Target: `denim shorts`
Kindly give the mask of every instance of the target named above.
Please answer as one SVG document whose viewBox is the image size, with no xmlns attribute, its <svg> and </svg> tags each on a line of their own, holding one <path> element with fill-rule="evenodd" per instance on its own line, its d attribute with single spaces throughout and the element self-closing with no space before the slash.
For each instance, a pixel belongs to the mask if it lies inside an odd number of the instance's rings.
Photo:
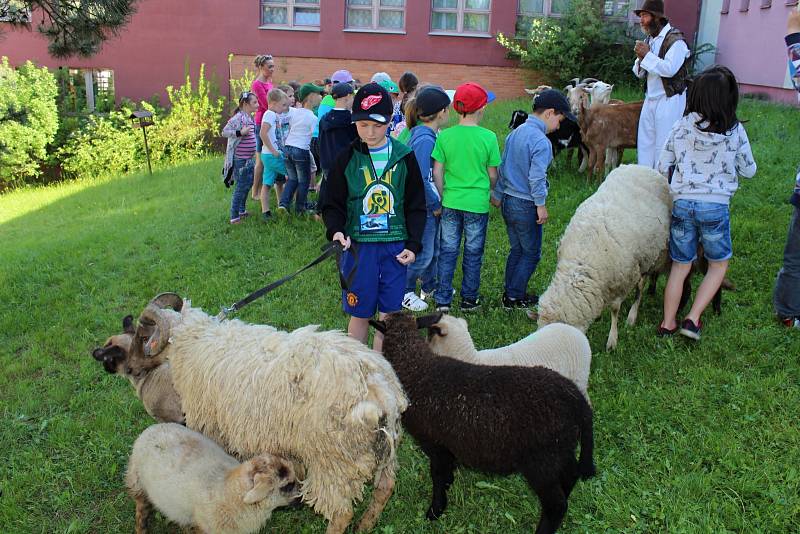
<svg viewBox="0 0 800 534">
<path fill-rule="evenodd" d="M 682 199 L 675 201 L 673 205 L 669 244 L 670 255 L 673 261 L 684 264 L 690 263 L 697 258 L 697 249 L 699 244 L 703 245 L 705 257 L 710 261 L 724 261 L 732 258 L 732 247 L 730 231 L 729 205 Z"/>
</svg>

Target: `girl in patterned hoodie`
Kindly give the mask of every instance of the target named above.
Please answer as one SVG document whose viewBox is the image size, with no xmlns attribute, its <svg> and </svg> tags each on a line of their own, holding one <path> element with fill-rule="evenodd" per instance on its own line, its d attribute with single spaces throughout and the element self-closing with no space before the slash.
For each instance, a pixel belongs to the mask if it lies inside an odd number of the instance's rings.
<svg viewBox="0 0 800 534">
<path fill-rule="evenodd" d="M 658 335 L 670 335 L 676 332 L 699 341 L 702 325 L 700 316 L 718 290 L 725 275 L 732 252 L 730 229 L 729 202 L 738 187 L 738 176 L 749 178 L 755 174 L 756 166 L 746 132 L 736 116 L 738 101 L 738 87 L 736 79 L 730 70 L 721 66 L 712 66 L 698 75 L 689 86 L 685 116 L 674 125 L 659 159 L 657 170 L 669 178 L 673 201 L 672 220 L 670 229 L 669 250 L 673 262 L 664 297 L 664 318 L 657 330 Z M 699 288 L 689 313 L 679 326 L 676 317 L 684 281 L 690 270 L 701 242 L 710 266 Z"/>
</svg>

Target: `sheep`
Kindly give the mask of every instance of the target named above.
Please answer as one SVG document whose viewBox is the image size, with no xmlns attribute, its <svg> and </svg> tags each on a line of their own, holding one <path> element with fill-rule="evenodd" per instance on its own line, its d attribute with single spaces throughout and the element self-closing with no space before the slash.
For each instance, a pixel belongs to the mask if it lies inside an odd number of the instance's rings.
<svg viewBox="0 0 800 534">
<path fill-rule="evenodd" d="M 358 525 L 359 532 L 372 528 L 393 491 L 397 448 L 400 437 L 400 416 L 408 402 L 390 365 L 380 355 L 339 331 L 319 332 L 317 326 L 307 326 L 288 333 L 263 325 L 249 325 L 238 320 L 221 321 L 186 303 L 175 293 L 156 296 L 142 313 L 125 362 L 133 374 L 146 373 L 167 361 L 171 364 L 173 384 L 181 399 L 187 426 L 206 435 L 243 459 L 268 451 L 291 460 L 301 481 L 301 498 L 329 520 L 327 534 L 343 533 L 353 517 L 353 502 L 361 499 L 365 482 L 373 479 L 374 489 L 371 502 Z"/>
<path fill-rule="evenodd" d="M 394 312 L 381 321 L 369 321 L 375 328 L 384 333 L 384 357 L 391 363 L 408 395 L 411 404 L 401 418 L 406 431 L 413 436 L 430 460 L 433 495 L 426 516 L 429 520 L 438 519 L 446 509 L 448 488 L 454 480 L 453 473 L 456 462 L 486 472 L 501 474 L 521 473 L 539 498 L 542 510 L 536 534 L 555 533 L 566 513 L 568 497 L 579 477 L 585 479 L 594 476 L 592 410 L 574 383 L 552 370 L 542 367 L 498 366 L 477 365 L 434 354 L 416 330 L 441 321 L 441 313 L 418 319 L 404 312 Z M 575 450 L 580 437 L 580 460 L 575 459 Z"/>
<path fill-rule="evenodd" d="M 607 151 L 611 149 L 612 155 L 616 151 L 627 148 L 637 148 L 638 124 L 643 102 L 635 102 L 624 104 L 601 104 L 591 107 L 582 106 L 578 117 L 582 138 L 589 150 L 588 164 L 587 169 L 589 178 L 595 171 L 603 173 L 605 169 Z M 621 158 L 618 156 L 615 161 Z"/>
<path fill-rule="evenodd" d="M 290 462 L 270 454 L 259 455 L 241 464 L 209 439 L 180 425 L 170 423 L 150 426 L 135 440 L 126 475 L 126 486 L 136 505 L 136 534 L 145 534 L 152 505 L 168 519 L 184 527 L 194 527 L 205 533 L 234 534 L 246 534 L 258 531 L 269 518 L 274 508 L 290 504 L 296 493 L 295 475 Z"/>
<path fill-rule="evenodd" d="M 125 364 L 125 355 L 129 349 L 134 336 L 133 318 L 129 315 L 123 319 L 123 334 L 110 337 L 103 347 L 94 349 L 92 353 L 93 358 L 102 363 L 106 371 L 112 374 L 118 374 L 128 379 L 134 388 L 137 396 L 142 402 L 147 413 L 160 423 L 174 422 L 183 424 L 185 419 L 183 413 L 179 396 L 173 387 L 171 369 L 168 361 L 153 369 L 149 373 L 138 376 L 131 374 L 130 370 Z"/>
<path fill-rule="evenodd" d="M 666 178 L 650 168 L 636 165 L 624 165 L 611 172 L 595 193 L 579 206 L 564 232 L 558 247 L 556 270 L 547 289 L 540 297 L 538 308 L 538 323 L 540 327 L 556 322 L 571 324 L 584 332 L 606 307 L 611 308 L 611 326 L 606 346 L 607 350 L 615 349 L 618 340 L 617 324 L 620 305 L 633 288 L 638 288 L 638 296 L 631 309 L 627 320 L 630 325 L 635 324 L 645 279 L 652 273 L 664 272 L 668 265 L 668 242 L 672 200 Z"/>
<path fill-rule="evenodd" d="M 571 325 L 556 323 L 547 325 L 519 341 L 507 346 L 494 349 L 476 350 L 465 319 L 444 314 L 441 321 L 429 327 L 428 343 L 434 354 L 447 356 L 470 363 L 484 365 L 514 365 L 531 367 L 538 365 L 554 370 L 574 382 L 583 395 L 589 400 L 587 391 L 591 362 L 591 349 L 585 334 Z"/>
</svg>

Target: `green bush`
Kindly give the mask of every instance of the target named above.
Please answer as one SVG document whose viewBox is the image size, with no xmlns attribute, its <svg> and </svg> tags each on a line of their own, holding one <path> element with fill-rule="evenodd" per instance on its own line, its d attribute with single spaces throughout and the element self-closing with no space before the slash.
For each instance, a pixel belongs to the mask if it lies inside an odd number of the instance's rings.
<svg viewBox="0 0 800 534">
<path fill-rule="evenodd" d="M 154 125 L 147 129 L 151 160 L 153 167 L 170 165 L 175 163 L 205 156 L 212 151 L 214 137 L 218 135 L 224 98 L 214 96 L 202 65 L 195 89 L 190 75 L 180 88 L 167 87 L 170 104 L 169 112 L 148 102 L 140 102 L 139 107 L 154 113 Z M 108 117 L 92 116 L 86 125 L 79 130 L 73 131 L 58 154 L 65 176 L 76 178 L 108 173 L 119 174 L 146 167 L 146 154 L 141 130 L 132 128 L 131 122 L 128 118 L 134 108 L 130 101 L 125 101 L 118 111 L 110 112 Z"/>
<path fill-rule="evenodd" d="M 11 68 L 7 56 L 0 59 L 0 190 L 34 179 L 41 173 L 40 163 L 46 156 L 46 147 L 54 139 L 58 126 L 58 118 L 56 102 L 57 88 L 54 76 L 45 67 L 37 68 L 30 60 L 17 69 Z"/>
<path fill-rule="evenodd" d="M 532 19 L 524 26 L 529 26 L 528 33 L 523 41 L 500 34 L 496 37 L 498 42 L 508 50 L 511 57 L 518 58 L 523 66 L 537 71 L 545 82 L 558 86 L 575 77 L 594 77 L 610 83 L 634 84 L 635 80 L 630 70 L 634 60 L 633 48 L 635 39 L 626 33 L 625 25 L 608 21 L 602 17 L 602 4 L 594 0 L 573 0 L 565 16 L 558 18 Z"/>
</svg>

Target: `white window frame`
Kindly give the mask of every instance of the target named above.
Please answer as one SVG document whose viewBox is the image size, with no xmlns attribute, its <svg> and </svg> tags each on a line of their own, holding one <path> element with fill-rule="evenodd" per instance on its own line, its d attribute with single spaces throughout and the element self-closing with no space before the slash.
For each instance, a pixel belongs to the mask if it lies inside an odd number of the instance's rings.
<svg viewBox="0 0 800 534">
<path fill-rule="evenodd" d="M 464 36 L 487 37 L 492 37 L 491 31 L 492 13 L 492 0 L 490 0 L 489 8 L 485 10 L 469 9 L 466 8 L 466 0 L 457 0 L 457 8 L 433 8 L 433 0 L 430 0 L 431 11 L 430 24 L 430 35 L 443 35 Z M 488 15 L 488 32 L 483 32 L 465 31 L 463 27 L 464 14 L 473 14 Z M 438 12 L 443 13 L 457 13 L 457 21 L 456 30 L 433 29 L 433 15 Z"/>
<path fill-rule="evenodd" d="M 259 0 L 259 13 L 260 29 L 275 29 L 305 31 L 320 31 L 320 25 L 295 25 L 294 20 L 295 8 L 306 8 L 317 9 L 320 14 L 320 24 L 321 22 L 321 16 L 322 0 L 315 3 L 308 2 L 303 0 Z M 265 7 L 287 8 L 287 24 L 266 24 L 263 20 L 263 11 Z"/>
<path fill-rule="evenodd" d="M 403 0 L 403 6 L 380 6 L 380 0 L 371 0 L 371 6 L 359 5 L 351 5 L 345 0 L 345 26 L 344 31 L 351 32 L 391 33 L 402 34 L 406 34 L 406 9 L 408 0 Z M 352 9 L 355 10 L 372 11 L 372 22 L 370 27 L 353 27 L 347 26 L 347 12 Z M 379 26 L 380 14 L 381 11 L 401 11 L 403 14 L 403 28 L 392 28 Z"/>
</svg>

